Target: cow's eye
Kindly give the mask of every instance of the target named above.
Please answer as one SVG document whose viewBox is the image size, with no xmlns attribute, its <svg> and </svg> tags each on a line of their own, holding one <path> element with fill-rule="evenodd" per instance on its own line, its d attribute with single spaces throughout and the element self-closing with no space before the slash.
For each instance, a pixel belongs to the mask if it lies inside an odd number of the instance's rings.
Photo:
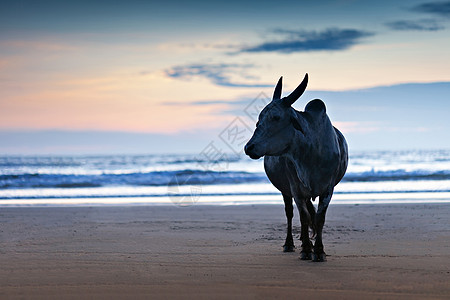
<svg viewBox="0 0 450 300">
<path fill-rule="evenodd" d="M 279 121 L 280 120 L 280 116 L 276 116 L 278 115 L 272 117 L 273 122 L 274 121 Z"/>
<path fill-rule="evenodd" d="M 256 126 L 257 128 L 259 125 L 259 121 L 257 121 Z"/>
</svg>

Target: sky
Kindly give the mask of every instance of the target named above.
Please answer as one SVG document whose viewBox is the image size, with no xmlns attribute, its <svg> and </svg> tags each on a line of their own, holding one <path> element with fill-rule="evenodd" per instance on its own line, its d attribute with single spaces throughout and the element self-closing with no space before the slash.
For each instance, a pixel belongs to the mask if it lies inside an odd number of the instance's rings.
<svg viewBox="0 0 450 300">
<path fill-rule="evenodd" d="M 213 1 L 17 1 L 0 2 L 0 154 L 101 153 L 167 153 L 200 152 L 212 144 L 224 151 L 239 152 L 254 127 L 256 110 L 269 101 L 279 77 L 284 78 L 283 95 L 287 94 L 299 84 L 305 73 L 309 74 L 308 92 L 293 105 L 301 111 L 310 99 L 319 98 L 325 100 L 331 120 L 346 136 L 351 150 L 450 148 L 449 121 L 446 112 L 450 111 L 450 1 L 344 1 Z M 231 134 L 234 129 L 242 133 L 238 140 Z"/>
</svg>

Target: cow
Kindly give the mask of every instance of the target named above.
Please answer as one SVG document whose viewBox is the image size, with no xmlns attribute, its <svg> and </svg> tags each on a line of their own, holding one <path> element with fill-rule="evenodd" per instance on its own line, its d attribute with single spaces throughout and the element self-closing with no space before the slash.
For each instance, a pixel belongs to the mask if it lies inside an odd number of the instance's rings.
<svg viewBox="0 0 450 300">
<path fill-rule="evenodd" d="M 326 113 L 326 108 L 324 102 L 318 98 L 309 102 L 303 111 L 296 111 L 291 105 L 305 92 L 308 81 L 307 73 L 299 86 L 288 96 L 281 98 L 282 86 L 282 76 L 278 82 L 274 92 L 272 101 L 260 112 L 254 133 L 244 148 L 245 153 L 252 159 L 258 159 L 264 156 L 264 169 L 271 183 L 280 191 L 283 196 L 287 221 L 287 233 L 283 252 L 294 252 L 294 244 L 292 234 L 293 198 L 300 214 L 301 232 L 300 240 L 302 241 L 300 259 L 318 262 L 326 260 L 322 239 L 322 232 L 325 221 L 325 216 L 335 187 L 343 177 L 346 171 L 348 163 L 348 146 L 342 133 L 332 125 L 330 120 Z M 313 246 L 309 233 L 309 228 L 316 240 Z M 312 202 L 318 197 L 317 213 Z"/>
</svg>

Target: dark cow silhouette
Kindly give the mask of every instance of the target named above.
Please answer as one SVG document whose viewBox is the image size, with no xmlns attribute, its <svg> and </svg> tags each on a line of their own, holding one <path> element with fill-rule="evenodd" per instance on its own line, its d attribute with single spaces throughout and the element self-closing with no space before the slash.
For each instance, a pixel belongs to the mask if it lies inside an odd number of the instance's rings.
<svg viewBox="0 0 450 300">
<path fill-rule="evenodd" d="M 283 195 L 287 220 L 287 235 L 284 247 L 285 252 L 294 252 L 294 244 L 292 236 L 293 198 L 299 210 L 301 225 L 301 251 L 300 258 L 304 260 L 322 261 L 326 260 L 322 239 L 322 231 L 325 221 L 325 217 L 335 186 L 340 182 L 346 171 L 348 163 L 348 148 L 344 137 L 341 132 L 332 125 L 327 115 L 324 103 L 318 99 L 310 101 L 306 106 L 304 112 L 297 111 L 290 106 L 302 95 L 306 88 L 308 80 L 307 73 L 300 85 L 287 97 L 281 98 L 282 82 L 282 76 L 274 91 L 273 99 L 261 112 L 252 137 L 245 146 L 245 152 L 251 159 L 258 159 L 264 156 L 264 166 L 266 174 L 272 183 Z M 311 227 L 315 240 L 314 247 L 310 240 L 309 229 Z M 319 197 L 317 212 L 311 201 Z"/>
</svg>

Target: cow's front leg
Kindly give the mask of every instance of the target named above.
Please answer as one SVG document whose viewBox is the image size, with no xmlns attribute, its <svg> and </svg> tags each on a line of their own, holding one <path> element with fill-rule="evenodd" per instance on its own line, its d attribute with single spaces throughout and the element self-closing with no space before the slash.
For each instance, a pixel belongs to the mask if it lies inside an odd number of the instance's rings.
<svg viewBox="0 0 450 300">
<path fill-rule="evenodd" d="M 294 248 L 295 248 L 293 240 L 292 231 L 293 208 L 293 206 L 292 197 L 287 195 L 283 194 L 283 198 L 285 206 L 285 210 L 287 221 L 287 234 L 286 238 L 285 243 L 283 246 L 283 251 L 286 252 L 294 252 Z"/>
<path fill-rule="evenodd" d="M 312 260 L 312 243 L 310 239 L 309 233 L 309 229 L 311 225 L 311 215 L 307 207 L 307 203 L 309 202 L 309 199 L 301 199 L 298 204 L 302 203 L 299 207 L 300 218 L 301 226 L 301 236 L 300 238 L 302 242 L 301 248 L 302 248 L 300 255 L 301 260 Z"/>
<path fill-rule="evenodd" d="M 313 257 L 313 261 L 317 262 L 321 262 L 326 261 L 326 253 L 325 255 L 322 239 L 322 234 L 323 228 L 325 221 L 325 217 L 328 206 L 331 200 L 332 195 L 333 191 L 331 191 L 319 197 L 319 203 L 317 212 L 314 219 L 314 223 L 316 230 L 316 236 L 315 240 Z"/>
</svg>

